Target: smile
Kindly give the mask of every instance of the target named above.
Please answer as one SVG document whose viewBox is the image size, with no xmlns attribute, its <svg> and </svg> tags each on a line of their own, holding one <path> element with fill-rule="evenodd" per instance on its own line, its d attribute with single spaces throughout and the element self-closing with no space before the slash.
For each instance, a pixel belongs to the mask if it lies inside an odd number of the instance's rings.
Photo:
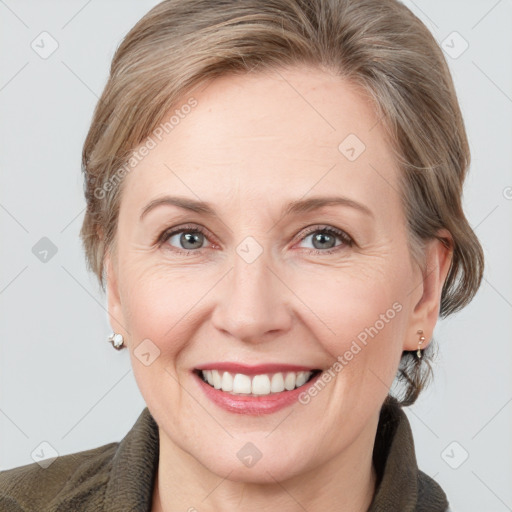
<svg viewBox="0 0 512 512">
<path fill-rule="evenodd" d="M 198 370 L 199 376 L 213 388 L 235 395 L 241 394 L 246 395 L 262 396 L 287 391 L 291 391 L 304 385 L 312 379 L 321 370 L 303 371 L 294 372 L 290 371 L 286 372 L 266 373 L 254 375 L 249 375 L 241 373 L 235 373 L 213 369 L 208 370 Z"/>
</svg>

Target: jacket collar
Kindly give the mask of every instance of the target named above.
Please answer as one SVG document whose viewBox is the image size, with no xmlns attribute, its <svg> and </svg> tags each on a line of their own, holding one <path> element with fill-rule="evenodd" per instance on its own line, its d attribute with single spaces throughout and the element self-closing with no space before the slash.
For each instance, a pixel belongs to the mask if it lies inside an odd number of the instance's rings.
<svg viewBox="0 0 512 512">
<path fill-rule="evenodd" d="M 445 512 L 448 506 L 446 495 L 436 482 L 418 469 L 416 460 L 412 433 L 407 417 L 395 399 L 389 396 L 382 406 L 374 447 L 373 458 L 377 476 L 376 492 L 368 512 Z M 104 510 L 111 512 L 125 512 L 129 510 L 145 510 L 150 511 L 154 484 L 159 460 L 159 439 L 158 426 L 146 406 L 132 428 L 120 443 L 113 458 L 109 481 L 105 493 Z"/>
<path fill-rule="evenodd" d="M 378 480 L 374 498 L 368 512 L 389 512 L 393 511 L 410 512 L 445 512 L 449 508 L 446 495 L 437 482 L 418 469 L 415 453 L 413 436 L 407 416 L 395 398 L 388 396 L 382 407 L 375 442 L 373 456 L 374 465 L 378 476 Z"/>
<path fill-rule="evenodd" d="M 107 512 L 150 511 L 152 501 L 153 485 L 157 470 L 159 457 L 159 434 L 157 424 L 146 407 L 139 416 L 133 427 L 121 441 L 113 458 L 109 481 L 105 493 L 103 510 Z"/>
</svg>

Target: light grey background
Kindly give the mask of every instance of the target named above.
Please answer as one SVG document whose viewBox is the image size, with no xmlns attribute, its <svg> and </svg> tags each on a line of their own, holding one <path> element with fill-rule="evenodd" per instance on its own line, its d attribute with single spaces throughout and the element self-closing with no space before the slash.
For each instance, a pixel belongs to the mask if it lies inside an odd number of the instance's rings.
<svg viewBox="0 0 512 512">
<path fill-rule="evenodd" d="M 67 1 L 0 0 L 0 141 L 1 194 L 0 199 L 1 246 L 0 283 L 0 470 L 32 462 L 33 451 L 50 453 L 46 441 L 61 455 L 120 440 L 133 424 L 145 405 L 133 377 L 127 351 L 116 352 L 105 340 L 110 330 L 103 297 L 92 274 L 87 274 L 78 234 L 85 209 L 80 168 L 81 148 L 115 48 L 132 25 L 157 2 L 147 0 Z M 440 346 L 435 383 L 407 413 L 412 423 L 420 468 L 439 482 L 447 493 L 455 512 L 500 512 L 512 510 L 512 220 L 512 2 L 508 0 L 410 0 L 405 2 L 426 24 L 440 43 L 453 54 L 463 49 L 463 39 L 470 45 L 457 59 L 447 55 L 457 89 L 472 149 L 472 160 L 464 201 L 468 217 L 484 247 L 487 266 L 483 285 L 473 303 L 457 315 L 439 323 L 434 334 Z M 45 264 L 31 250 L 42 237 L 48 237 L 58 250 Z M 52 37 L 59 45 L 53 54 L 40 56 L 51 49 Z"/>
</svg>

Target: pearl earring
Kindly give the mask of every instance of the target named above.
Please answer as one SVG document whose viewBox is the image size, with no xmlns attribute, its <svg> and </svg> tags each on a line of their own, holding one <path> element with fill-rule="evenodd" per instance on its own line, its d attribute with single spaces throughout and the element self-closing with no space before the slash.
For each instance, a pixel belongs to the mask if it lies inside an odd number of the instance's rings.
<svg viewBox="0 0 512 512">
<path fill-rule="evenodd" d="M 111 342 L 112 346 L 117 350 L 121 350 L 123 348 L 124 344 L 124 339 L 122 335 L 122 334 L 117 333 L 113 333 L 109 336 L 107 341 Z"/>
</svg>

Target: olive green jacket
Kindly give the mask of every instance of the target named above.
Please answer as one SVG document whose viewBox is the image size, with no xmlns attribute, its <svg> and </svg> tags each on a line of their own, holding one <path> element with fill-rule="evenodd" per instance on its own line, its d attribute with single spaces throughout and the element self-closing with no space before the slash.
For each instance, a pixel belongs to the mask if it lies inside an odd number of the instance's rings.
<svg viewBox="0 0 512 512">
<path fill-rule="evenodd" d="M 0 512 L 78 512 L 88 511 L 99 512 L 150 512 L 153 486 L 159 455 L 159 440 L 158 427 L 146 407 L 132 428 L 122 440 L 89 450 L 57 457 L 46 469 L 35 463 L 0 472 Z M 408 419 L 394 399 L 388 399 L 382 407 L 374 450 L 374 462 L 378 478 L 375 495 L 368 512 L 448 512 L 448 505 L 445 494 L 436 482 L 418 469 L 415 456 L 413 438 Z"/>
</svg>

